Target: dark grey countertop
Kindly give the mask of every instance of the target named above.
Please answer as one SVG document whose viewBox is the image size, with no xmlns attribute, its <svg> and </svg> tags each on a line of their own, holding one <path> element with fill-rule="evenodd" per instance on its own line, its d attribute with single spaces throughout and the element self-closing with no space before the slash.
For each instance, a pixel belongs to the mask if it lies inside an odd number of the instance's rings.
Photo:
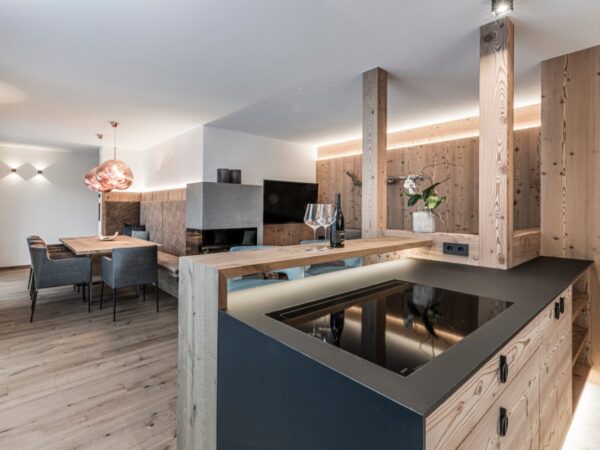
<svg viewBox="0 0 600 450">
<path fill-rule="evenodd" d="M 541 257 L 507 271 L 414 259 L 402 259 L 249 290 L 230 293 L 228 314 L 260 332 L 381 394 L 423 416 L 427 416 L 555 298 L 589 267 L 591 261 Z M 404 377 L 330 345 L 325 344 L 302 332 L 266 316 L 265 314 L 391 279 L 395 279 L 513 302 L 511 307 L 426 364 L 409 377 Z"/>
</svg>

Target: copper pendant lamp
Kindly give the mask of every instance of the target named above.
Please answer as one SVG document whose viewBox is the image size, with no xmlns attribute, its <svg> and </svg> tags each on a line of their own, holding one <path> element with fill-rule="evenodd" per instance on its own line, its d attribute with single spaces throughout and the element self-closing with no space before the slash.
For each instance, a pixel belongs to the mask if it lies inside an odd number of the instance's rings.
<svg viewBox="0 0 600 450">
<path fill-rule="evenodd" d="M 96 175 L 97 173 L 98 167 L 94 167 L 85 173 L 84 178 L 84 182 L 89 189 L 98 192 L 109 192 L 113 189 L 110 186 L 101 184 L 97 179 Z M 102 142 L 103 135 L 99 133 L 96 135 L 100 143 Z"/>
<path fill-rule="evenodd" d="M 132 171 L 124 162 L 117 160 L 116 153 L 116 130 L 118 126 L 118 122 L 112 121 L 110 123 L 114 130 L 114 150 L 113 159 L 105 161 L 98 167 L 96 175 L 97 181 L 103 186 L 111 189 L 124 190 L 128 189 L 132 185 L 134 177 Z"/>
</svg>

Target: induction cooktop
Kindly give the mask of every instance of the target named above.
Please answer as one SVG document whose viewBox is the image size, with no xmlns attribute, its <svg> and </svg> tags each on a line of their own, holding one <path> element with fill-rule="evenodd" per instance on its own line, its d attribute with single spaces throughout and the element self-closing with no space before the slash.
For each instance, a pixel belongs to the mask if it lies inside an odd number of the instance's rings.
<svg viewBox="0 0 600 450">
<path fill-rule="evenodd" d="M 326 298 L 295 307 L 270 313 L 268 315 L 321 341 L 326 345 L 332 345 L 404 376 L 410 376 L 425 364 L 510 307 L 513 303 L 397 280 L 378 284 Z"/>
</svg>

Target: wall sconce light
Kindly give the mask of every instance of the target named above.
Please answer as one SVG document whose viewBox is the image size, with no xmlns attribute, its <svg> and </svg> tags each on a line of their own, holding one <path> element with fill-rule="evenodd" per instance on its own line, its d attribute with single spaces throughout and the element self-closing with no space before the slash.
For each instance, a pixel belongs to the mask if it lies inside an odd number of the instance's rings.
<svg viewBox="0 0 600 450">
<path fill-rule="evenodd" d="M 493 14 L 497 17 L 501 17 L 510 13 L 513 11 L 513 0 L 492 0 L 492 10 Z"/>
<path fill-rule="evenodd" d="M 43 173 L 43 170 L 39 169 L 41 170 L 37 170 L 37 174 L 40 175 L 44 174 Z"/>
<path fill-rule="evenodd" d="M 15 168 L 11 168 L 11 173 L 17 173 L 17 169 Z"/>
</svg>

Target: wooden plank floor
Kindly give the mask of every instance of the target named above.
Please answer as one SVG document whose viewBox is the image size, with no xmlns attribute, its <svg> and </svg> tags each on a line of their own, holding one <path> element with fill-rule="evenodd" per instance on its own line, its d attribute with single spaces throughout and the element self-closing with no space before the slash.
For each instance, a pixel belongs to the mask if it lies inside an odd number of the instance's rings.
<svg viewBox="0 0 600 450">
<path fill-rule="evenodd" d="M 82 448 L 123 449 L 175 448 L 177 356 L 177 301 L 161 291 L 161 311 L 156 315 L 153 289 L 148 288 L 148 298 L 145 303 L 131 290 L 126 298 L 118 302 L 117 323 L 112 323 L 112 303 L 108 302 L 104 310 L 98 310 L 99 286 L 95 287 L 93 309 L 89 315 L 80 295 L 70 287 L 42 290 L 38 298 L 34 324 L 29 323 L 30 302 L 26 288 L 28 269 L 0 270 L 0 449 L 59 449 Z"/>
</svg>

